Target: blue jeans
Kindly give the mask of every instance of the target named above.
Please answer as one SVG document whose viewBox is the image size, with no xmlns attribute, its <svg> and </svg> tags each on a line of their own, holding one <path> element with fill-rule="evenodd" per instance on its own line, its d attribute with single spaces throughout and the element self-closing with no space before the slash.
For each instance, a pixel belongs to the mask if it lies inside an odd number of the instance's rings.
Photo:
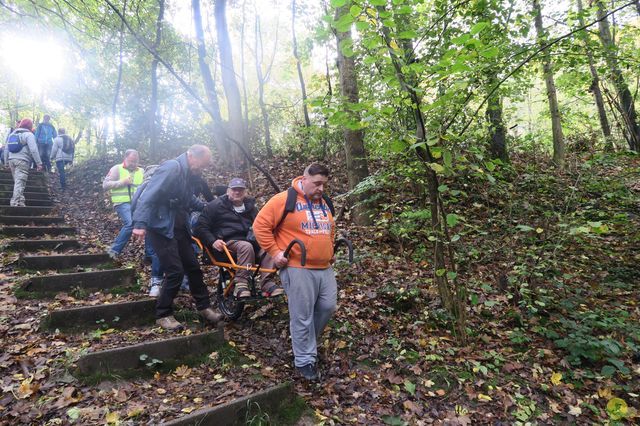
<svg viewBox="0 0 640 426">
<path fill-rule="evenodd" d="M 123 225 L 111 248 L 111 250 L 119 255 L 129 241 L 131 237 L 133 229 L 131 207 L 131 203 L 123 203 L 114 207 Z M 150 257 L 152 263 L 151 276 L 155 278 L 162 278 L 164 273 L 160 264 L 159 259 L 148 240 L 145 238 L 145 256 Z"/>
<path fill-rule="evenodd" d="M 47 172 L 51 172 L 51 165 L 50 158 L 52 150 L 52 143 L 47 143 L 43 144 L 38 142 L 37 146 L 43 167 Z"/>
<path fill-rule="evenodd" d="M 59 160 L 57 161 L 56 162 L 56 166 L 59 174 L 60 184 L 62 189 L 66 188 L 66 184 L 65 165 L 70 162 L 69 161 Z"/>
</svg>

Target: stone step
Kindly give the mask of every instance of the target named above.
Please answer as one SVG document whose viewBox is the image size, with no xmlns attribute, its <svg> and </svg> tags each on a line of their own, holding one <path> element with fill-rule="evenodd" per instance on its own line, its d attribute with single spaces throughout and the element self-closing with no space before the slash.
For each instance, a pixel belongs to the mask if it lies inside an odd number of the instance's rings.
<svg viewBox="0 0 640 426">
<path fill-rule="evenodd" d="M 0 209 L 0 215 L 17 216 L 45 216 L 52 213 L 53 207 L 16 207 L 2 206 Z"/>
<path fill-rule="evenodd" d="M 138 370 L 142 371 L 149 370 L 145 363 L 155 359 L 160 361 L 173 363 L 191 358 L 196 358 L 211 352 L 220 347 L 224 342 L 222 327 L 214 331 L 177 337 L 153 342 L 144 343 L 86 354 L 77 361 L 78 372 L 85 376 L 104 375 L 112 375 L 117 372 L 129 370 Z M 139 358 L 146 354 L 145 361 Z"/>
<path fill-rule="evenodd" d="M 78 241 L 74 239 L 44 239 L 42 240 L 13 240 L 8 242 L 4 247 L 8 250 L 17 250 L 31 252 L 41 250 L 63 251 L 81 247 Z"/>
<path fill-rule="evenodd" d="M 27 180 L 27 183 L 45 184 L 45 179 L 43 175 L 38 175 L 30 173 Z M 0 173 L 0 182 L 3 183 L 13 183 L 14 181 L 12 176 L 10 172 L 7 174 Z"/>
<path fill-rule="evenodd" d="M 25 187 L 25 191 L 32 192 L 37 192 L 41 193 L 43 192 L 47 193 L 48 189 L 45 185 L 38 183 L 29 183 L 29 181 Z M 0 190 L 5 191 L 13 191 L 14 185 L 13 181 L 3 181 L 5 182 L 0 181 Z"/>
<path fill-rule="evenodd" d="M 136 270 L 132 269 L 113 269 L 85 272 L 70 273 L 42 276 L 36 276 L 28 278 L 21 283 L 21 289 L 26 292 L 43 293 L 50 293 L 67 292 L 75 288 L 98 290 L 116 287 L 124 287 L 132 285 L 136 282 Z"/>
<path fill-rule="evenodd" d="M 16 216 L 0 215 L 0 224 L 7 225 L 51 225 L 59 223 L 63 223 L 65 221 L 64 217 L 44 216 Z"/>
<path fill-rule="evenodd" d="M 21 255 L 18 261 L 19 266 L 27 269 L 42 270 L 49 270 L 47 269 L 58 270 L 72 268 L 78 266 L 93 266 L 102 264 L 111 263 L 111 259 L 108 254 L 104 253 L 98 254 L 80 254 L 58 255 Z"/>
<path fill-rule="evenodd" d="M 0 177 L 5 178 L 12 178 L 12 175 L 10 171 L 11 170 L 5 169 L 1 170 L 0 171 Z M 38 177 L 44 177 L 44 171 L 38 171 L 34 169 L 35 170 L 30 170 L 29 175 L 29 176 Z"/>
<path fill-rule="evenodd" d="M 65 331 L 80 331 L 86 329 L 94 329 L 100 326 L 111 328 L 123 329 L 135 326 L 153 324 L 155 317 L 155 311 L 156 299 L 146 299 L 137 301 L 90 306 L 86 306 L 60 310 L 50 312 L 43 320 L 41 324 L 41 328 L 52 330 L 58 329 Z"/>
<path fill-rule="evenodd" d="M 163 423 L 163 426 L 189 426 L 193 425 L 204 426 L 232 426 L 244 424 L 248 424 L 247 420 L 252 418 L 257 414 L 268 414 L 269 424 L 279 424 L 278 414 L 294 404 L 295 395 L 292 383 L 287 382 L 214 407 L 202 409 L 174 420 Z M 301 416 L 304 408 L 293 414 Z M 298 419 L 286 419 L 290 421 Z"/>
<path fill-rule="evenodd" d="M 29 192 L 25 191 L 23 194 L 26 200 L 50 200 L 51 198 L 49 192 Z M 0 198 L 5 198 L 10 199 L 13 195 L 13 190 L 7 191 L 0 191 Z"/>
<path fill-rule="evenodd" d="M 3 234 L 7 236 L 14 236 L 37 237 L 47 235 L 55 236 L 60 235 L 70 235 L 75 233 L 76 229 L 72 227 L 37 226 L 5 226 L 0 228 L 0 234 Z"/>
<path fill-rule="evenodd" d="M 41 200 L 25 199 L 25 204 L 28 206 L 35 206 L 40 207 L 53 206 L 53 202 L 50 200 Z M 11 198 L 4 198 L 0 197 L 0 206 L 10 206 L 10 202 Z"/>
</svg>

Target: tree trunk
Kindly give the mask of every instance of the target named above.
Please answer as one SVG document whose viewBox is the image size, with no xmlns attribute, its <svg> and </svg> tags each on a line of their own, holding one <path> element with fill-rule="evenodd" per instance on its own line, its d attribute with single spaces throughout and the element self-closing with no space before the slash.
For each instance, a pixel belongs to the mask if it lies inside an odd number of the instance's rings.
<svg viewBox="0 0 640 426">
<path fill-rule="evenodd" d="M 243 123 L 240 91 L 236 80 L 231 47 L 227 25 L 226 14 L 226 8 L 227 0 L 215 0 L 214 9 L 218 45 L 223 86 L 226 95 L 229 118 L 229 132 L 231 137 L 239 141 L 246 149 L 246 142 L 242 138 Z M 232 148 L 232 156 L 235 167 L 237 168 L 242 160 L 240 153 L 235 145 Z"/>
<path fill-rule="evenodd" d="M 486 116 L 489 124 L 490 142 L 489 150 L 493 158 L 498 158 L 505 162 L 509 161 L 506 145 L 506 129 L 504 125 L 503 116 L 502 98 L 496 91 L 488 97 L 487 102 Z M 488 89 L 491 90 L 497 83 L 497 76 L 495 71 L 491 69 L 488 84 Z"/>
<path fill-rule="evenodd" d="M 600 123 L 603 134 L 605 138 L 605 146 L 610 149 L 613 149 L 611 138 L 611 128 L 606 113 L 604 102 L 604 100 L 600 86 L 600 81 L 594 61 L 592 52 L 589 46 L 589 42 L 588 33 L 585 31 L 581 31 L 580 36 L 585 45 L 585 50 L 588 60 L 592 81 L 590 88 L 590 90 L 593 94 L 597 109 Z M 584 27 L 583 8 L 582 0 L 577 0 L 578 22 L 580 27 Z"/>
<path fill-rule="evenodd" d="M 463 343 L 467 342 L 466 323 L 466 290 L 463 283 L 458 280 L 456 272 L 457 268 L 453 249 L 446 222 L 446 216 L 438 189 L 440 185 L 438 176 L 431 166 L 435 161 L 428 144 L 416 145 L 415 151 L 419 160 L 424 164 L 430 205 L 432 234 L 435 238 L 434 245 L 434 278 L 443 306 L 456 319 L 454 329 L 459 340 Z M 407 77 L 403 71 L 403 62 L 392 47 L 392 40 L 387 27 L 382 26 L 382 31 L 389 55 L 398 81 L 403 91 L 405 91 L 413 105 L 412 112 L 415 122 L 417 142 L 427 142 L 427 129 L 421 109 L 421 100 L 415 89 L 418 85 L 414 76 Z M 413 46 L 405 52 L 405 61 L 414 61 Z M 445 255 L 445 243 L 447 243 L 447 255 Z M 412 45 L 410 40 L 404 46 Z M 447 266 L 446 256 L 450 260 Z M 453 280 L 453 286 L 449 283 Z"/>
<path fill-rule="evenodd" d="M 121 25 L 119 32 L 119 48 L 118 69 L 116 85 L 115 89 L 112 103 L 111 116 L 111 124 L 113 135 L 113 139 L 115 143 L 117 138 L 116 121 L 117 106 L 119 98 L 120 91 L 122 79 L 123 65 L 123 55 L 124 35 L 124 31 L 125 27 L 123 22 Z M 126 12 L 127 0 L 124 0 L 122 13 L 125 14 Z M 105 144 L 107 139 L 105 136 Z"/>
<path fill-rule="evenodd" d="M 245 50 L 245 34 L 246 14 L 245 10 L 246 0 L 243 0 L 242 5 L 242 18 L 240 38 L 240 46 L 241 76 L 243 95 L 243 102 L 244 106 L 243 111 L 243 141 L 245 141 L 248 147 L 250 147 L 249 134 L 249 109 L 247 91 L 247 84 L 245 72 L 245 58 L 244 54 Z"/>
<path fill-rule="evenodd" d="M 369 176 L 367 157 L 364 145 L 364 130 L 352 130 L 346 127 L 343 131 L 344 137 L 344 145 L 346 157 L 346 166 L 349 185 L 349 189 L 353 190 L 357 185 Z M 352 110 L 352 105 L 359 104 L 359 91 L 354 58 L 345 56 L 340 47 L 346 41 L 351 39 L 351 33 L 336 31 L 337 53 L 337 58 L 341 92 L 342 96 L 348 103 L 345 109 Z M 355 223 L 361 225 L 371 225 L 371 213 L 367 207 L 366 200 L 370 194 L 364 193 L 359 196 L 353 198 L 354 207 L 352 216 Z M 344 6 L 336 9 L 336 21 L 342 14 L 349 13 L 349 9 Z M 360 121 L 360 113 L 356 111 L 350 111 L 353 122 Z"/>
<path fill-rule="evenodd" d="M 214 80 L 212 76 L 210 68 L 207 62 L 206 51 L 200 6 L 200 0 L 192 0 L 193 16 L 197 41 L 198 59 L 199 66 L 203 81 L 210 112 L 212 116 L 212 121 L 213 137 L 221 160 L 226 164 L 230 164 L 231 160 L 230 155 L 230 145 L 224 133 L 223 124 Z"/>
<path fill-rule="evenodd" d="M 258 99 L 262 117 L 265 141 L 265 147 L 268 158 L 272 158 L 273 154 L 271 144 L 271 140 L 269 122 L 269 118 L 264 98 L 264 88 L 266 80 L 262 71 L 263 47 L 259 15 L 256 13 L 255 20 L 255 65 L 256 69 L 259 95 Z"/>
<path fill-rule="evenodd" d="M 553 161 L 559 169 L 564 167 L 565 153 L 565 146 L 560 113 L 557 98 L 557 94 L 554 80 L 552 64 L 549 53 L 545 50 L 542 55 L 543 71 L 552 123 L 553 147 Z M 546 34 L 544 30 L 542 18 L 542 11 L 539 0 L 533 0 L 533 9 L 535 25 L 539 45 L 542 46 L 546 43 Z"/>
<path fill-rule="evenodd" d="M 637 115 L 634 104 L 634 100 L 627 85 L 617 60 L 616 47 L 612 38 L 609 23 L 606 17 L 606 10 L 601 0 L 596 0 L 597 10 L 597 16 L 599 20 L 599 33 L 600 39 L 605 51 L 605 58 L 617 93 L 623 120 L 626 130 L 625 134 L 629 147 L 633 151 L 638 151 L 640 148 L 640 127 L 637 120 Z"/>
<path fill-rule="evenodd" d="M 149 117 L 150 143 L 149 144 L 149 155 L 155 159 L 154 155 L 157 151 L 159 144 L 159 128 L 160 124 L 157 116 L 158 104 L 158 85 L 157 70 L 159 62 L 156 58 L 153 58 L 151 66 L 151 95 Z M 159 9 L 156 24 L 156 37 L 153 45 L 153 49 L 157 50 L 160 46 L 162 34 L 162 27 L 165 4 L 165 0 L 158 0 Z"/>
<path fill-rule="evenodd" d="M 296 0 L 292 0 L 292 39 L 293 55 L 295 59 L 296 63 L 297 71 L 300 83 L 302 98 L 302 102 L 304 118 L 306 127 L 310 127 L 311 125 L 309 116 L 308 112 L 307 101 L 307 96 L 305 83 L 302 71 L 301 63 L 298 51 L 296 33 L 295 29 L 296 7 Z"/>
</svg>

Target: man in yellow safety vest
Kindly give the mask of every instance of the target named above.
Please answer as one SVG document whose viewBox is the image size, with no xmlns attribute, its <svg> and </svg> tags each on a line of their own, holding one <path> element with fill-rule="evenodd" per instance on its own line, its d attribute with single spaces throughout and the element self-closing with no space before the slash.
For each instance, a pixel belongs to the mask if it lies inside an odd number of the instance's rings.
<svg viewBox="0 0 640 426">
<path fill-rule="evenodd" d="M 131 206 L 131 201 L 137 189 L 143 182 L 144 172 L 143 168 L 139 167 L 139 153 L 133 149 L 128 149 L 125 153 L 123 162 L 112 167 L 103 182 L 103 189 L 110 191 L 111 200 L 118 215 L 123 225 L 113 244 L 108 251 L 109 255 L 114 259 L 119 256 L 131 238 L 133 228 Z M 150 244 L 145 244 L 145 255 L 151 258 L 152 263 L 150 296 L 157 296 L 161 287 L 163 276 L 159 261 Z"/>
</svg>

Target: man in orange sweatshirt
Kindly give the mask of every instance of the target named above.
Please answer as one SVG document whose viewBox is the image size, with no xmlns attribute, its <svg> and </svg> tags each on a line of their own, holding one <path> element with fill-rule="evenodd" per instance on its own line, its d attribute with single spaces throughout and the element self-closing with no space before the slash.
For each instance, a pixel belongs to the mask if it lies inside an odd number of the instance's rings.
<svg viewBox="0 0 640 426">
<path fill-rule="evenodd" d="M 270 199 L 258 214 L 253 225 L 254 232 L 259 245 L 272 256 L 277 267 L 281 268 L 280 275 L 287 296 L 290 315 L 290 329 L 296 369 L 306 380 L 317 380 L 319 376 L 316 364 L 317 360 L 317 341 L 336 308 L 337 294 L 337 285 L 332 265 L 334 259 L 333 246 L 335 231 L 335 222 L 329 207 L 323 198 L 324 189 L 329 179 L 329 171 L 326 166 L 315 163 L 306 168 L 303 175 L 294 179 L 291 186 L 298 192 L 294 211 L 285 215 L 285 204 L 287 197 L 287 191 L 281 192 Z M 293 239 L 299 239 L 304 243 L 306 250 L 306 266 L 301 266 L 301 249 L 295 244 L 288 258 L 284 257 L 284 250 Z"/>
</svg>

